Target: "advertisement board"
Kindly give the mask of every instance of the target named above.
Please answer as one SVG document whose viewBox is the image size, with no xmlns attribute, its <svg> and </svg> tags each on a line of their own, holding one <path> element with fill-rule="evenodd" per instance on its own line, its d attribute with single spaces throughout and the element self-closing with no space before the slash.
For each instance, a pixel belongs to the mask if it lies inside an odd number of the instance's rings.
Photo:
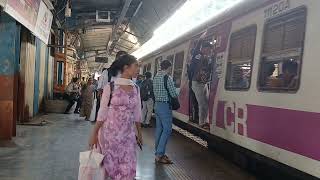
<svg viewBox="0 0 320 180">
<path fill-rule="evenodd" d="M 45 4 L 40 0 L 7 0 L 5 7 L 5 12 L 12 16 L 14 18 L 28 29 L 36 36 L 40 39 L 45 43 L 47 44 L 48 42 L 53 16 L 52 14 Z"/>
<path fill-rule="evenodd" d="M 37 21 L 38 13 L 41 0 L 7 0 L 7 5 L 6 3 L 5 11 L 10 15 L 15 18 L 15 19 L 26 27 L 33 32 Z"/>
<path fill-rule="evenodd" d="M 95 62 L 98 63 L 108 63 L 108 58 L 106 57 L 95 57 Z"/>
<path fill-rule="evenodd" d="M 44 3 L 44 2 L 41 1 L 40 4 L 39 13 L 38 11 L 38 16 L 34 32 L 37 37 L 41 40 L 47 44 L 49 39 L 50 31 L 53 18 L 53 16 L 49 9 L 48 9 Z"/>
</svg>

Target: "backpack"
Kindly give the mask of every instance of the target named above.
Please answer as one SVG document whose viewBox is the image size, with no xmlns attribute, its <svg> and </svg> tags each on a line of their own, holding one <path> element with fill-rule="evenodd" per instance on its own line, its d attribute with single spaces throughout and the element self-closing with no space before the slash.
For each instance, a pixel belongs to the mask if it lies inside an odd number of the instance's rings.
<svg viewBox="0 0 320 180">
<path fill-rule="evenodd" d="M 151 97 L 152 91 L 152 87 L 149 87 L 153 85 L 152 84 L 151 82 L 150 84 L 148 80 L 144 80 L 141 85 L 140 94 L 142 101 L 146 101 Z"/>
<path fill-rule="evenodd" d="M 172 97 L 168 89 L 168 80 L 169 76 L 167 75 L 165 75 L 164 78 L 164 85 L 166 90 L 168 94 L 169 99 L 169 103 L 173 111 L 174 110 L 178 110 L 180 107 L 180 103 L 178 98 L 176 98 Z"/>
</svg>

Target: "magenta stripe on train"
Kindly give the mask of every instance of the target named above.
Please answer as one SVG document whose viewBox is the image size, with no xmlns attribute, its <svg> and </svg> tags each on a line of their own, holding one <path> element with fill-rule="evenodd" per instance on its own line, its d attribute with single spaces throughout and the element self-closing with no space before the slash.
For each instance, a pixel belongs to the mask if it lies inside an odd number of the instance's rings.
<svg viewBox="0 0 320 180">
<path fill-rule="evenodd" d="M 317 160 L 320 160 L 320 140 L 319 142 L 320 134 L 320 113 L 316 113 L 276 108 L 252 105 L 247 105 L 247 136 L 252 139 L 292 152 Z M 224 117 L 224 102 L 219 102 L 218 107 L 217 118 L 216 125 L 221 128 L 225 128 Z M 229 126 L 234 119 L 234 114 L 227 112 L 227 123 Z M 243 134 L 243 126 L 236 126 L 239 130 L 239 135 Z"/>
</svg>

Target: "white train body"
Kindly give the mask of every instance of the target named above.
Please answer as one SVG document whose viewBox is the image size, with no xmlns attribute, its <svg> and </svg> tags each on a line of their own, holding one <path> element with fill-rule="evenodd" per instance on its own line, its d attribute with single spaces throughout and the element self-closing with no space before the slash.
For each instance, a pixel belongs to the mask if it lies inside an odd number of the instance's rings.
<svg viewBox="0 0 320 180">
<path fill-rule="evenodd" d="M 176 119 L 189 123 L 189 92 L 187 72 L 187 66 L 191 57 L 190 52 L 201 33 L 209 26 L 209 37 L 217 41 L 215 51 L 215 65 L 213 71 L 213 77 L 210 85 L 209 108 L 210 133 L 245 148 L 316 177 L 320 177 L 320 85 L 319 81 L 320 73 L 320 62 L 319 58 L 320 44 L 320 0 L 247 0 L 226 12 L 213 19 L 205 25 L 189 33 L 141 59 L 143 66 L 142 71 L 149 71 L 155 74 L 159 61 L 172 58 L 174 68 L 172 74 L 180 89 L 180 101 L 183 107 L 173 114 Z M 285 61 L 292 61 L 297 65 L 296 82 L 291 88 L 271 85 L 266 85 L 263 72 L 266 66 L 273 65 L 276 69 L 270 77 L 278 77 Z M 237 87 L 229 81 L 235 81 L 236 74 L 233 70 L 239 68 L 244 70 L 249 84 L 243 87 Z M 277 79 L 271 82 L 277 85 Z"/>
</svg>

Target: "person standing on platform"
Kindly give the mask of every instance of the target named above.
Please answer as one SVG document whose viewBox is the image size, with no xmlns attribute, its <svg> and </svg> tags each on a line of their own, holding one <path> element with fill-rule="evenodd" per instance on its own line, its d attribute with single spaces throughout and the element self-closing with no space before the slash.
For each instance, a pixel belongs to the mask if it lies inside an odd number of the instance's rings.
<svg viewBox="0 0 320 180">
<path fill-rule="evenodd" d="M 96 112 L 95 119 L 94 123 L 96 121 L 98 112 L 99 111 L 101 98 L 103 88 L 108 82 L 108 72 L 107 68 L 103 68 L 102 71 L 102 73 L 100 77 L 99 78 L 97 87 L 96 100 L 97 98 L 96 105 Z"/>
<path fill-rule="evenodd" d="M 136 84 L 141 88 L 142 83 L 144 80 L 144 76 L 140 74 L 139 73 L 136 79 Z"/>
<path fill-rule="evenodd" d="M 78 78 L 73 78 L 71 83 L 67 86 L 65 94 L 65 98 L 69 103 L 65 110 L 64 114 L 68 114 L 70 110 L 74 104 L 76 101 L 77 103 L 76 108 L 74 112 L 75 114 L 79 114 L 80 107 L 81 107 L 80 90 L 78 80 Z"/>
<path fill-rule="evenodd" d="M 80 83 L 81 87 L 86 84 L 88 83 L 85 81 L 85 77 L 82 77 L 82 81 Z"/>
<path fill-rule="evenodd" d="M 133 180 L 136 175 L 137 160 L 136 155 L 137 143 L 142 146 L 141 119 L 141 104 L 139 87 L 131 80 L 137 71 L 138 65 L 136 58 L 130 55 L 124 55 L 118 59 L 115 65 L 111 67 L 110 73 L 115 76 L 119 71 L 121 74 L 119 78 L 105 86 L 103 92 L 101 102 L 101 107 L 98 114 L 97 123 L 96 123 L 88 145 L 92 148 L 95 146 L 100 146 L 103 156 L 104 154 L 103 167 L 105 168 L 107 176 L 114 180 Z"/>
<path fill-rule="evenodd" d="M 121 57 L 128 54 L 126 51 L 118 51 L 115 58 L 115 61 L 111 64 L 110 69 L 114 69 L 114 65 L 116 65 L 116 61 Z M 117 72 L 116 74 L 111 74 L 113 73 L 108 74 L 109 83 L 110 82 L 114 82 L 116 79 L 117 78 L 121 76 L 121 72 Z"/>
<path fill-rule="evenodd" d="M 154 98 L 153 87 L 152 74 L 149 72 L 147 72 L 144 74 L 146 78 L 141 84 L 140 89 L 141 87 L 140 91 L 142 102 L 142 124 L 143 122 L 142 126 L 145 127 L 151 127 L 151 125 L 150 123 L 153 111 L 154 105 Z"/>
<path fill-rule="evenodd" d="M 118 76 L 118 74 L 114 76 L 111 75 L 111 73 L 108 73 L 108 69 L 106 68 L 105 67 L 102 71 L 102 75 L 99 77 L 98 86 L 98 95 L 101 97 L 102 92 L 106 84 L 107 84 L 113 80 L 114 80 L 114 77 Z M 112 67 L 112 66 L 117 59 L 122 56 L 127 54 L 127 52 L 123 51 L 119 51 L 116 55 L 115 60 L 111 65 L 110 67 Z"/>
<path fill-rule="evenodd" d="M 208 85 L 211 75 L 211 54 L 213 45 L 212 42 L 204 41 L 205 36 L 206 37 L 206 33 L 202 34 L 193 52 L 190 66 L 188 74 L 189 78 L 191 82 L 191 88 L 195 95 L 196 99 L 198 103 L 199 113 L 199 126 L 205 129 L 209 129 L 209 125 L 207 121 L 208 115 L 208 103 L 209 99 L 208 90 L 209 90 Z"/>
<path fill-rule="evenodd" d="M 97 90 L 97 99 L 96 110 L 96 114 L 95 121 L 96 121 L 98 113 L 100 106 L 101 97 L 103 90 L 105 86 L 106 85 L 110 82 L 112 82 L 116 79 L 119 74 L 119 73 L 113 76 L 113 75 L 110 74 L 112 73 L 108 73 L 108 69 L 106 68 L 104 68 L 102 74 L 99 78 Z M 109 69 L 110 69 L 116 60 L 120 57 L 127 54 L 127 52 L 123 51 L 118 51 L 116 55 L 115 60 L 111 65 Z"/>
<path fill-rule="evenodd" d="M 81 94 L 82 96 L 82 106 L 80 110 L 80 115 L 81 117 L 85 117 L 85 120 L 89 121 L 90 115 L 92 110 L 94 93 L 95 88 L 93 84 L 92 83 L 92 78 L 89 78 L 87 83 L 82 86 Z"/>
<path fill-rule="evenodd" d="M 156 124 L 155 147 L 155 157 L 156 155 L 155 161 L 158 163 L 169 164 L 173 164 L 169 157 L 165 154 L 166 150 L 166 146 L 169 138 L 172 132 L 172 109 L 169 103 L 169 97 L 168 92 L 174 98 L 179 97 L 172 78 L 168 75 L 171 71 L 172 63 L 168 60 L 163 60 L 160 65 L 160 70 L 154 78 L 153 83 L 153 88 L 155 99 L 155 104 Z M 168 91 L 165 86 L 165 79 L 166 75 L 168 77 L 167 84 Z"/>
</svg>

